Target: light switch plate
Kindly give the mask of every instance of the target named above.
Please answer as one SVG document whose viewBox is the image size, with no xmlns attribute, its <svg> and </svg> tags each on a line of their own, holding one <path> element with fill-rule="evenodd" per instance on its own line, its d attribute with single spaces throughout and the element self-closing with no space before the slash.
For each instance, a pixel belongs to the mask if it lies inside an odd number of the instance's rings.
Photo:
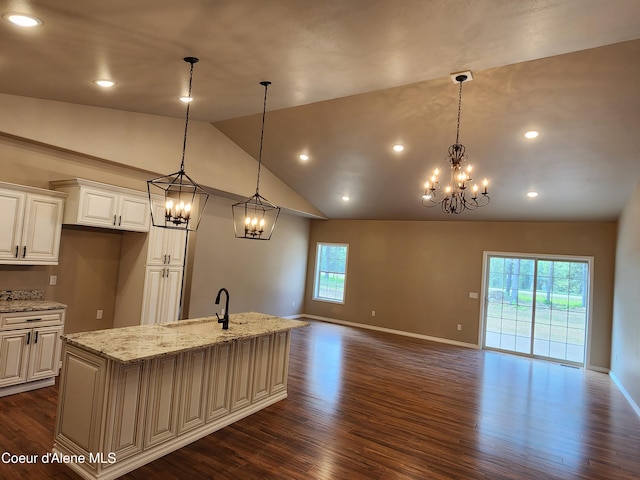
<svg viewBox="0 0 640 480">
<path fill-rule="evenodd" d="M 49 285 L 56 285 L 57 283 L 57 276 L 55 275 L 51 275 Z"/>
</svg>

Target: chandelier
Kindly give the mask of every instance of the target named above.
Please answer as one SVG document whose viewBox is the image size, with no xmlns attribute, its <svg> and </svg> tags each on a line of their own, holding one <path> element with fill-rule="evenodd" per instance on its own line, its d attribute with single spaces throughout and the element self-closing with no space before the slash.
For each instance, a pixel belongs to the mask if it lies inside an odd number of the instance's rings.
<svg viewBox="0 0 640 480">
<path fill-rule="evenodd" d="M 185 57 L 184 61 L 190 64 L 188 95 L 184 100 L 187 102 L 181 162 L 179 171 L 174 173 L 147 181 L 149 200 L 151 207 L 152 224 L 157 227 L 189 231 L 197 230 L 209 196 L 207 192 L 202 188 L 187 175 L 184 168 L 187 137 L 192 88 L 193 67 L 200 59 L 193 57 Z M 156 211 L 155 205 L 161 198 L 164 209 Z"/>
<path fill-rule="evenodd" d="M 439 206 L 446 213 L 459 214 L 466 210 L 473 210 L 487 205 L 490 200 L 487 187 L 488 183 L 487 179 L 482 180 L 483 189 L 480 193 L 478 185 L 473 183 L 471 165 L 463 166 L 467 159 L 464 145 L 459 142 L 460 120 L 462 92 L 462 83 L 472 80 L 471 72 L 464 72 L 457 74 L 452 74 L 452 79 L 459 84 L 459 96 L 457 118 L 456 140 L 454 144 L 449 147 L 447 158 L 450 164 L 450 179 L 443 189 L 439 181 L 440 170 L 436 168 L 433 175 L 425 184 L 425 190 L 422 196 L 422 204 L 426 207 L 432 207 Z"/>
<path fill-rule="evenodd" d="M 263 81 L 259 83 L 264 87 L 264 96 L 258 165 L 256 188 L 255 194 L 244 201 L 237 203 L 232 206 L 232 211 L 234 222 L 235 237 L 254 240 L 269 240 L 273 232 L 278 217 L 280 212 L 280 208 L 259 194 L 259 188 L 264 132 L 267 96 L 267 90 L 271 82 L 267 81 Z"/>
</svg>

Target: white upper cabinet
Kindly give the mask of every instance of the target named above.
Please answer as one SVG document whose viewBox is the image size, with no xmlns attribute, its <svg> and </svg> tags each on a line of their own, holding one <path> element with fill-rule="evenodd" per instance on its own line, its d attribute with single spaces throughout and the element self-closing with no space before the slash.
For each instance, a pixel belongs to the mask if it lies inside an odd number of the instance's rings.
<svg viewBox="0 0 640 480">
<path fill-rule="evenodd" d="M 65 194 L 36 188 L 0 182 L 0 221 L 4 227 L 0 230 L 0 263 L 7 264 L 26 264 L 35 265 L 58 264 L 58 259 Z"/>
<path fill-rule="evenodd" d="M 172 229 L 150 226 L 149 243 L 147 253 L 147 265 L 164 265 L 183 266 L 187 235 L 187 232 L 183 230 Z M 153 199 L 154 215 L 158 218 L 162 218 L 164 214 L 164 206 L 161 199 Z"/>
<path fill-rule="evenodd" d="M 148 232 L 150 221 L 150 208 L 147 194 L 137 191 L 82 179 L 67 180 L 51 182 L 51 184 L 56 190 L 65 192 L 69 195 L 64 215 L 63 223 L 107 228 L 119 230 Z"/>
</svg>

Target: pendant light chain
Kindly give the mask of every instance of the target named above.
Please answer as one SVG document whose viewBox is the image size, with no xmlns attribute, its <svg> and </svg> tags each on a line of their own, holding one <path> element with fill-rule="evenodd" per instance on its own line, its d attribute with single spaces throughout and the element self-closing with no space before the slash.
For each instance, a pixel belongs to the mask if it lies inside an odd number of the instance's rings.
<svg viewBox="0 0 640 480">
<path fill-rule="evenodd" d="M 256 194 L 260 193 L 259 192 L 259 186 L 261 167 L 261 162 L 263 146 L 264 131 L 267 99 L 267 94 L 268 86 L 271 82 L 265 81 L 259 83 L 264 86 L 264 97 L 263 106 L 262 123 L 260 141 L 259 153 L 258 170 L 257 175 Z"/>
<path fill-rule="evenodd" d="M 180 170 L 182 172 L 184 172 L 184 164 L 186 148 L 187 138 L 189 119 L 190 106 L 191 102 L 193 72 L 194 64 L 199 60 L 193 57 L 187 57 L 186 61 L 190 62 L 190 72 L 188 94 L 188 98 L 190 99 L 187 103 L 186 113 L 185 118 L 185 128 L 184 133 L 182 154 Z"/>
<path fill-rule="evenodd" d="M 459 81 L 459 101 L 458 105 L 457 122 L 456 140 L 455 144 L 459 144 L 460 119 L 461 117 L 461 105 L 462 91 L 462 87 L 463 81 Z"/>
</svg>

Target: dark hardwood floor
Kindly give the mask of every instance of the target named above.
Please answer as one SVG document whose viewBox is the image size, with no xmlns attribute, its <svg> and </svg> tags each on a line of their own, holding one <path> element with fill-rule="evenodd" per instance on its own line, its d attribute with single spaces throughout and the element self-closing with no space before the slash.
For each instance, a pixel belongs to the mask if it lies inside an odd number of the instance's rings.
<svg viewBox="0 0 640 480">
<path fill-rule="evenodd" d="M 128 480 L 167 479 L 363 479 L 640 479 L 640 419 L 607 375 L 498 353 L 461 348 L 400 336 L 312 321 L 310 327 L 293 331 L 287 399 L 122 477 Z M 51 450 L 58 388 L 52 387 L 0 399 L 0 452 L 41 455 Z M 80 479 L 65 466 L 38 464 L 11 465 L 0 463 L 0 479 Z"/>
</svg>

